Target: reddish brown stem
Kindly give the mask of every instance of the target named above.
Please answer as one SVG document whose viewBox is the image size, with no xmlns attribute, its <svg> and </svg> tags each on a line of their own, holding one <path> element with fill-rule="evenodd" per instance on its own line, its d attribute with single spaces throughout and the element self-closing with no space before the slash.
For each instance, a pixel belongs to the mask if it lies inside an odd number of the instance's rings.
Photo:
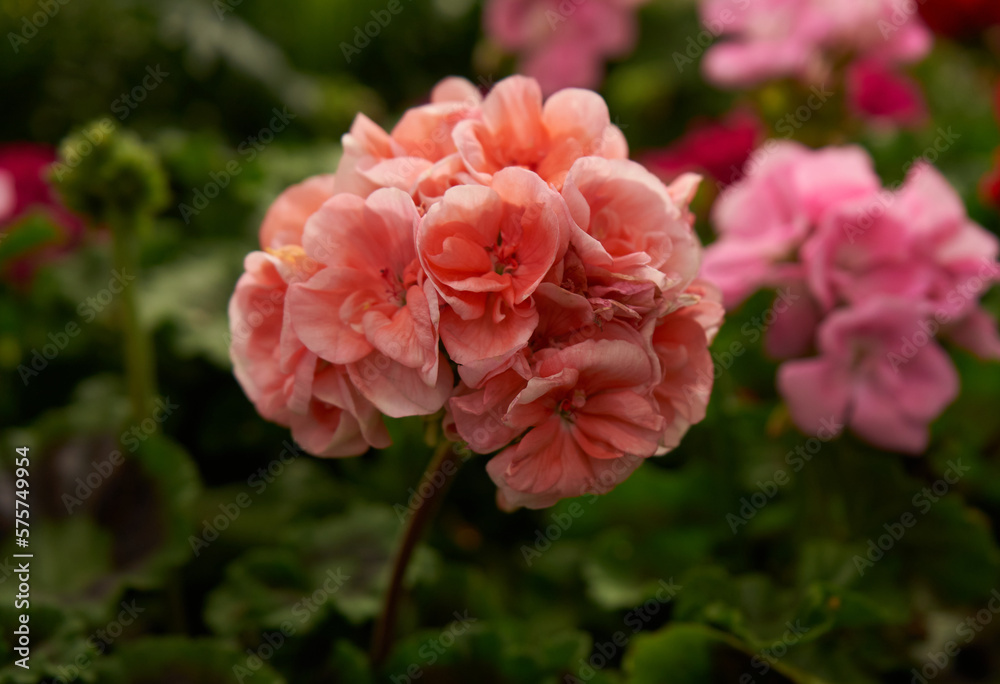
<svg viewBox="0 0 1000 684">
<path fill-rule="evenodd" d="M 389 653 L 393 640 L 402 592 L 402 582 L 412 554 L 439 506 L 458 469 L 461 459 L 451 443 L 444 442 L 436 450 L 422 477 L 421 482 L 435 483 L 440 482 L 440 486 L 434 486 L 429 496 L 419 498 L 408 522 L 394 561 L 390 581 L 381 611 L 373 631 L 370 654 L 372 665 L 378 668 Z"/>
</svg>

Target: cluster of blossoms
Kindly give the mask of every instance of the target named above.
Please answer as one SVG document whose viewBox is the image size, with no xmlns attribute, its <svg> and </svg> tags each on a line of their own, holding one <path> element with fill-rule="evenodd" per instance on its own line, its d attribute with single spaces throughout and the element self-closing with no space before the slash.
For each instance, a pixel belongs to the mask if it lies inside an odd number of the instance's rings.
<svg viewBox="0 0 1000 684">
<path fill-rule="evenodd" d="M 260 231 L 261 251 L 250 253 L 230 304 L 231 352 L 238 380 L 263 417 L 288 426 L 304 449 L 321 456 L 355 455 L 390 442 L 381 416 L 443 415 L 445 433 L 479 453 L 500 452 L 486 465 L 503 507 L 545 507 L 564 497 L 608 490 L 629 475 L 645 458 L 674 448 L 690 425 L 703 418 L 713 378 L 708 346 L 722 319 L 718 292 L 696 279 L 701 252 L 687 207 L 700 179 L 688 174 L 668 186 L 627 157 L 627 146 L 599 95 L 585 90 L 562 90 L 544 101 L 537 81 L 516 75 L 499 83 L 485 98 L 467 80 L 447 79 L 435 88 L 429 104 L 408 110 L 389 134 L 361 114 L 343 140 L 344 154 L 335 175 L 314 177 L 285 191 L 268 211 Z"/>
<path fill-rule="evenodd" d="M 1000 276 L 997 238 L 968 219 L 962 201 L 939 173 L 924 162 L 915 166 L 899 188 L 883 189 L 866 152 L 854 146 L 813 151 L 794 143 L 778 143 L 743 180 L 722 194 L 714 209 L 713 222 L 721 238 L 707 249 L 702 275 L 719 284 L 727 307 L 734 306 L 760 287 L 777 287 L 791 303 L 768 330 L 767 348 L 777 358 L 803 357 L 816 349 L 818 356 L 786 361 L 779 370 L 778 385 L 798 426 L 814 435 L 826 421 L 848 424 L 856 434 L 883 448 L 919 454 L 928 444 L 928 426 L 956 396 L 959 382 L 953 363 L 934 339 L 939 334 L 985 358 L 1000 358 L 996 321 L 980 308 L 978 300 Z"/>
<path fill-rule="evenodd" d="M 917 83 L 897 72 L 899 66 L 924 58 L 931 48 L 932 36 L 917 14 L 917 4 L 886 0 L 832 2 L 826 0 L 700 0 L 703 23 L 714 33 L 729 37 L 710 48 L 703 63 L 706 78 L 723 87 L 753 86 L 772 79 L 791 77 L 808 84 L 822 85 L 830 79 L 837 63 L 847 59 L 846 86 L 850 105 L 856 113 L 866 118 L 913 125 L 924 118 L 924 104 Z"/>
<path fill-rule="evenodd" d="M 637 32 L 636 9 L 650 0 L 489 0 L 484 9 L 484 28 L 487 34 L 504 49 L 521 55 L 519 71 L 538 80 L 545 95 L 567 87 L 597 88 L 603 78 L 604 64 L 608 59 L 626 56 L 634 48 Z"/>
</svg>

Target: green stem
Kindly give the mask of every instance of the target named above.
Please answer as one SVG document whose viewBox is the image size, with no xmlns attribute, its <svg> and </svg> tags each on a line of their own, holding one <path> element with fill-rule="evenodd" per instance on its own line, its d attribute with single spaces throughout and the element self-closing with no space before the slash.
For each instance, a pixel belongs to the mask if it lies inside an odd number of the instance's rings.
<svg viewBox="0 0 1000 684">
<path fill-rule="evenodd" d="M 420 499 L 408 522 L 394 561 L 389 585 L 385 597 L 382 609 L 373 631 L 370 655 L 372 664 L 377 668 L 382 664 L 392 645 L 402 591 L 402 584 L 409 561 L 416 546 L 440 504 L 462 461 L 460 456 L 449 442 L 442 442 L 437 448 L 423 475 L 421 482 L 442 482 L 440 486 L 434 487 L 430 495 Z"/>
<path fill-rule="evenodd" d="M 120 310 L 125 356 L 125 368 L 133 420 L 141 420 L 150 414 L 152 399 L 156 391 L 150 340 L 140 325 L 134 286 L 127 278 L 135 277 L 138 272 L 138 236 L 143 218 L 117 216 L 109 221 L 112 237 L 113 259 L 115 268 L 121 276 L 123 287 L 120 297 Z"/>
</svg>

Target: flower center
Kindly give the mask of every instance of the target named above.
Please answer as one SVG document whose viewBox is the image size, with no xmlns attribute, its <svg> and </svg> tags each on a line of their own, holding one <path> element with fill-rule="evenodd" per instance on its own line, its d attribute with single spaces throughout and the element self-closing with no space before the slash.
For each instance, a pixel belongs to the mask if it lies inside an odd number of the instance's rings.
<svg viewBox="0 0 1000 684">
<path fill-rule="evenodd" d="M 572 422 L 574 418 L 575 411 L 583 407 L 586 402 L 586 393 L 582 390 L 576 388 L 572 394 L 563 398 L 559 403 L 557 407 L 557 413 L 565 420 Z"/>
<path fill-rule="evenodd" d="M 497 244 L 494 246 L 488 246 L 485 248 L 490 257 L 494 272 L 500 275 L 507 273 L 513 273 L 518 268 L 519 264 L 516 252 L 516 245 L 508 241 L 504 241 L 502 233 L 497 235 Z"/>
</svg>

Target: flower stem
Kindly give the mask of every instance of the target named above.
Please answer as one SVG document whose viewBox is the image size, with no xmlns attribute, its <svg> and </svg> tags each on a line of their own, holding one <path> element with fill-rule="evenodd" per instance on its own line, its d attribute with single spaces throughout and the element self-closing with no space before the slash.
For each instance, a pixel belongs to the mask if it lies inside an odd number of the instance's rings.
<svg viewBox="0 0 1000 684">
<path fill-rule="evenodd" d="M 381 611 L 373 631 L 370 654 L 371 662 L 377 669 L 389 653 L 393 641 L 402 590 L 402 583 L 410 558 L 426 527 L 432 519 L 456 473 L 462 460 L 451 442 L 443 441 L 437 448 L 423 475 L 421 482 L 441 482 L 441 486 L 435 486 L 427 497 L 420 497 L 408 522 L 394 560 L 390 581 Z"/>
<path fill-rule="evenodd" d="M 155 382 L 150 341 L 139 321 L 134 288 L 128 281 L 129 277 L 135 277 L 138 270 L 138 234 L 141 228 L 138 224 L 142 219 L 138 217 L 125 217 L 118 215 L 109 221 L 112 237 L 112 246 L 114 266 L 123 281 L 123 288 L 120 295 L 120 313 L 124 345 L 126 378 L 134 421 L 141 420 L 150 414 L 151 401 L 155 391 Z"/>
</svg>

